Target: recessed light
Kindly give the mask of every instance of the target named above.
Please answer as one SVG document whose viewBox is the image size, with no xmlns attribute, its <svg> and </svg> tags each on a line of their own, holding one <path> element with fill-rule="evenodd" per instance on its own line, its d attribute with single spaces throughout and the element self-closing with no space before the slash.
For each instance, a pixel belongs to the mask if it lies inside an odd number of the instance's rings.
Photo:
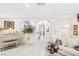
<svg viewBox="0 0 79 59">
<path fill-rule="evenodd" d="M 30 7 L 30 5 L 29 4 L 25 4 L 26 7 Z"/>
</svg>

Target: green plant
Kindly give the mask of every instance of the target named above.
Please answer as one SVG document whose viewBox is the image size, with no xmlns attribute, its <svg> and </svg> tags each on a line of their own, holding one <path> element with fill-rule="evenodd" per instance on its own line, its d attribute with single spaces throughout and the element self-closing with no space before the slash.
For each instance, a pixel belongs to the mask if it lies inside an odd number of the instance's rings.
<svg viewBox="0 0 79 59">
<path fill-rule="evenodd" d="M 23 31 L 21 31 L 25 34 L 26 33 L 32 33 L 33 31 L 33 27 L 31 26 L 27 27 L 24 27 Z"/>
<path fill-rule="evenodd" d="M 4 30 L 1 26 L 0 28 L 0 32 Z"/>
</svg>

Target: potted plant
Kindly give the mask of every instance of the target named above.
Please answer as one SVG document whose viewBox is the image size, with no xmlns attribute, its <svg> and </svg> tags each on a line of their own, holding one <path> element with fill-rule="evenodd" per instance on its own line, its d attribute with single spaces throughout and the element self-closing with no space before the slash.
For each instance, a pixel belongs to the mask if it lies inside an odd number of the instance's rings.
<svg viewBox="0 0 79 59">
<path fill-rule="evenodd" d="M 30 40 L 32 36 L 32 34 L 34 31 L 34 27 L 30 25 L 31 26 L 25 26 L 24 24 L 24 28 L 22 32 L 24 33 L 24 38 L 26 39 L 25 43 L 27 43 L 27 40 L 29 45 L 30 41 Z"/>
</svg>

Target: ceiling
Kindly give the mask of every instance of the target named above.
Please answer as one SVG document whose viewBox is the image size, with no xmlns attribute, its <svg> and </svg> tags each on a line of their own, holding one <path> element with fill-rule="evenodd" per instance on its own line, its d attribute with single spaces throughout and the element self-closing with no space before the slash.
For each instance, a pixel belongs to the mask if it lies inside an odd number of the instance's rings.
<svg viewBox="0 0 79 59">
<path fill-rule="evenodd" d="M 63 16 L 70 15 L 74 15 L 78 13 L 79 13 L 79 4 L 68 4 L 66 3 L 67 4 L 62 3 L 64 4 L 59 3 L 61 4 L 56 3 L 58 4 L 53 3 L 49 4 L 48 3 L 43 6 L 36 6 L 36 4 L 32 4 L 30 3 L 31 6 L 29 7 L 25 7 L 25 4 L 23 3 L 0 3 L 0 14 L 1 18 L 3 15 L 3 17 L 10 16 L 17 17 L 21 17 L 34 18 L 46 18 L 44 17 L 50 18 L 54 18 L 58 17 L 58 18 Z"/>
</svg>

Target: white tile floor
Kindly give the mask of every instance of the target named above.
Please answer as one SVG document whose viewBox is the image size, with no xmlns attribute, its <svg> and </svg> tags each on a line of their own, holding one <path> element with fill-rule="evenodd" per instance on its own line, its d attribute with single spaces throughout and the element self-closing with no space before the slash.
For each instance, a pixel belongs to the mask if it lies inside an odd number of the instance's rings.
<svg viewBox="0 0 79 59">
<path fill-rule="evenodd" d="M 24 44 L 12 49 L 9 49 L 5 51 L 0 52 L 0 56 L 44 56 L 48 55 L 46 49 L 46 45 L 42 42 L 40 43 L 39 41 L 38 43 L 30 45 L 31 46 L 26 46 L 28 45 Z M 56 55 L 61 56 L 60 54 L 56 53 L 55 52 L 54 56 L 58 56 Z"/>
<path fill-rule="evenodd" d="M 43 47 L 39 44 L 33 44 L 29 46 L 26 45 L 26 44 L 22 44 L 24 45 L 21 45 L 15 48 L 11 49 L 9 49 L 5 51 L 0 52 L 0 55 L 6 55 L 11 56 L 9 55 L 16 56 L 14 55 L 18 56 L 16 55 L 29 56 L 34 56 L 35 54 L 35 56 L 39 55 L 37 56 L 41 55 L 39 56 L 44 55 L 45 55 L 45 51 L 46 51 L 44 47 Z M 44 51 L 44 52 L 43 53 L 43 51 Z"/>
</svg>

